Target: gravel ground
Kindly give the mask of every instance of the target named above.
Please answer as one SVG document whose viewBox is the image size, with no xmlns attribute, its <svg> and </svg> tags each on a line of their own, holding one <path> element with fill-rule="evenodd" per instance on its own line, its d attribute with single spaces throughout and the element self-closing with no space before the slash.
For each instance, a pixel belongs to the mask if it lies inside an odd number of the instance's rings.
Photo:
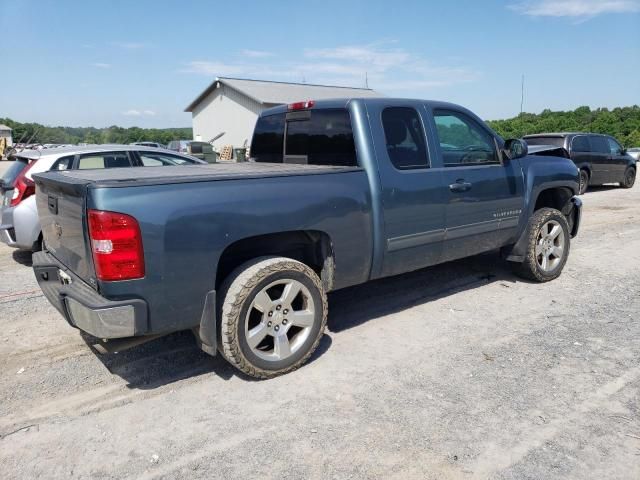
<svg viewBox="0 0 640 480">
<path fill-rule="evenodd" d="M 0 245 L 0 469 L 2 478 L 155 478 L 178 479 L 243 478 L 538 479 L 640 479 L 640 214 L 640 191 L 604 187 L 586 193 L 581 234 L 574 240 L 568 264 L 559 280 L 545 284 L 528 283 L 513 276 L 497 254 L 487 254 L 332 293 L 328 329 L 312 362 L 294 373 L 268 381 L 254 381 L 239 374 L 219 357 L 212 358 L 198 350 L 190 333 L 173 334 L 117 355 L 96 355 L 41 295 L 30 268 L 30 256 Z"/>
</svg>

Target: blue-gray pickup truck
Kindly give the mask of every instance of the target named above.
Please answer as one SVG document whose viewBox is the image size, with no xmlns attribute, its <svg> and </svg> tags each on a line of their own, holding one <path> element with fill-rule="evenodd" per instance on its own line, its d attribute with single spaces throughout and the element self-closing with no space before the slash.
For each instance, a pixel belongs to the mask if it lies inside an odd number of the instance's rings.
<svg viewBox="0 0 640 480">
<path fill-rule="evenodd" d="M 577 234 L 581 212 L 578 170 L 569 159 L 530 154 L 523 140 L 503 140 L 472 112 L 451 103 L 384 98 L 308 101 L 272 108 L 259 115 L 252 141 L 250 160 L 246 163 L 53 172 L 34 175 L 45 250 L 33 256 L 33 266 L 38 282 L 49 300 L 72 325 L 100 339 L 126 343 L 191 328 L 202 348 L 211 355 L 220 352 L 229 362 L 250 376 L 267 378 L 296 369 L 310 357 L 324 332 L 327 315 L 327 292 L 493 250 L 500 251 L 522 276 L 539 282 L 558 278 L 568 258 L 571 238 Z"/>
</svg>

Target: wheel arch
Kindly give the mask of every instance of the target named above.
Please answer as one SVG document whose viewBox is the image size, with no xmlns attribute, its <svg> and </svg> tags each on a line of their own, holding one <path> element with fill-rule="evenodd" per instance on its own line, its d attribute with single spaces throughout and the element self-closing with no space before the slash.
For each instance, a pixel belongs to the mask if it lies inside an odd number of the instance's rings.
<svg viewBox="0 0 640 480">
<path fill-rule="evenodd" d="M 332 240 L 326 232 L 318 230 L 297 230 L 271 233 L 243 238 L 235 241 L 224 249 L 219 259 L 216 274 L 216 289 L 220 286 L 226 277 L 236 268 L 246 262 L 255 258 L 272 255 L 285 257 L 300 261 L 313 269 L 320 278 L 326 291 L 332 290 L 334 284 L 335 268 L 335 261 Z"/>
</svg>

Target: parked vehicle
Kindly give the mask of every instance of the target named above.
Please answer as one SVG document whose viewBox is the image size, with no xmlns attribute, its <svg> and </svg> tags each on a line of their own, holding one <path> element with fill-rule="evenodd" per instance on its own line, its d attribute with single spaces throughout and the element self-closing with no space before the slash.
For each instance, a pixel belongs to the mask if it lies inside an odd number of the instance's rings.
<svg viewBox="0 0 640 480">
<path fill-rule="evenodd" d="M 215 163 L 217 158 L 216 152 L 214 152 L 213 147 L 210 143 L 200 141 L 184 140 L 176 140 L 169 142 L 167 148 L 170 150 L 191 155 L 196 157 L 209 163 Z"/>
<path fill-rule="evenodd" d="M 635 147 L 627 149 L 627 153 L 631 156 L 636 160 L 636 162 L 640 161 L 640 147 Z"/>
<path fill-rule="evenodd" d="M 580 194 L 585 193 L 589 185 L 601 185 L 607 183 L 619 183 L 622 188 L 630 188 L 634 185 L 636 174 L 636 161 L 613 137 L 606 135 L 586 133 L 550 133 L 544 134 L 528 135 L 524 137 L 528 144 L 537 146 L 546 145 L 563 148 L 574 162 L 580 171 Z"/>
<path fill-rule="evenodd" d="M 198 159 L 166 150 L 150 149 L 137 146 L 103 145 L 99 146 L 58 148 L 43 150 L 24 150 L 14 155 L 15 163 L 5 172 L 0 187 L 0 241 L 8 245 L 19 249 L 36 251 L 41 249 L 42 239 L 40 224 L 36 210 L 35 185 L 32 179 L 33 174 L 51 170 L 88 169 L 101 169 L 119 167 L 200 164 L 205 163 Z"/>
<path fill-rule="evenodd" d="M 577 234 L 582 206 L 578 193 L 578 170 L 569 159 L 527 155 L 526 141 L 502 139 L 471 111 L 449 103 L 383 98 L 303 102 L 273 108 L 260 113 L 252 140 L 252 161 L 181 168 L 54 172 L 36 175 L 37 201 L 47 250 L 33 256 L 33 269 L 46 296 L 71 325 L 102 339 L 118 339 L 119 349 L 143 337 L 192 328 L 202 349 L 213 355 L 219 350 L 228 361 L 250 376 L 265 378 L 291 371 L 304 363 L 317 347 L 326 324 L 328 291 L 500 248 L 522 276 L 544 283 L 559 276 L 568 258 L 571 238 Z"/>
<path fill-rule="evenodd" d="M 143 142 L 134 142 L 129 145 L 134 145 L 147 147 L 162 148 L 166 148 L 164 145 L 156 142 L 141 141 Z"/>
</svg>

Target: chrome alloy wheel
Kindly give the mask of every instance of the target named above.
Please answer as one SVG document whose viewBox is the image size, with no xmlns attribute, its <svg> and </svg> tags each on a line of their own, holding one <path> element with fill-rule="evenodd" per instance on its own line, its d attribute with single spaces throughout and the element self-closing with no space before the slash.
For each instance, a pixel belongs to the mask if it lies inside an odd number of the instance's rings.
<svg viewBox="0 0 640 480">
<path fill-rule="evenodd" d="M 287 358 L 296 353 L 303 345 L 310 335 L 314 323 L 316 311 L 313 299 L 310 292 L 301 282 L 291 279 L 282 279 L 271 283 L 258 292 L 255 296 L 247 312 L 245 320 L 245 336 L 249 347 L 254 354 L 260 358 L 269 361 L 279 361 Z"/>
<path fill-rule="evenodd" d="M 546 273 L 552 272 L 560 265 L 564 253 L 566 240 L 564 232 L 560 224 L 555 220 L 548 220 L 540 229 L 537 236 L 535 252 L 536 256 L 536 260 L 540 269 Z"/>
</svg>

